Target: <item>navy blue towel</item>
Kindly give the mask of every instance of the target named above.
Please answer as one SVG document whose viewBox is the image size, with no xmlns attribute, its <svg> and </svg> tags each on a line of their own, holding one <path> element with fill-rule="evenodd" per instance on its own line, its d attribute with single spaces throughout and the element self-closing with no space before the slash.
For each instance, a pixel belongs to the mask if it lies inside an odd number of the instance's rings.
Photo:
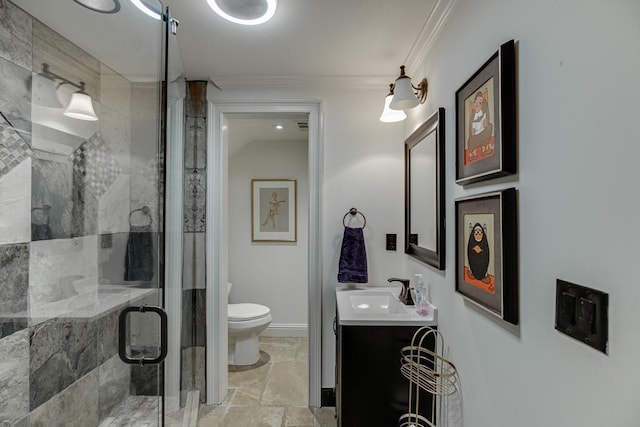
<svg viewBox="0 0 640 427">
<path fill-rule="evenodd" d="M 366 251 L 363 232 L 363 228 L 357 228 L 345 227 L 343 237 L 339 263 L 338 281 L 341 283 L 368 283 L 367 261 Z"/>
<path fill-rule="evenodd" d="M 147 281 L 152 280 L 153 276 L 154 255 L 153 240 L 153 236 L 151 230 L 151 226 L 132 226 L 129 235 L 126 249 L 125 262 L 125 281 Z"/>
</svg>

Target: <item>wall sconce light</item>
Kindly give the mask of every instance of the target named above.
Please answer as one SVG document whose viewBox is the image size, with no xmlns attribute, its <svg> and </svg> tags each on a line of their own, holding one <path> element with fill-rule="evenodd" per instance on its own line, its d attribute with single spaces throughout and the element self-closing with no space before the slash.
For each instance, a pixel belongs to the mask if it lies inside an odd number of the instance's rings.
<svg viewBox="0 0 640 427">
<path fill-rule="evenodd" d="M 393 97 L 388 107 L 393 110 L 404 110 L 413 108 L 426 101 L 428 85 L 426 78 L 422 79 L 418 85 L 419 86 L 414 86 L 411 81 L 410 77 L 405 74 L 405 67 L 403 64 L 400 68 L 400 75 L 396 80 L 392 88 L 394 93 Z"/>
<path fill-rule="evenodd" d="M 406 119 L 406 115 L 403 110 L 393 110 L 388 107 L 391 102 L 394 94 L 394 84 L 389 84 L 389 92 L 385 98 L 385 103 L 383 111 L 379 119 L 382 122 L 388 123 L 401 121 Z"/>
<path fill-rule="evenodd" d="M 69 103 L 63 112 L 65 116 L 81 120 L 90 121 L 97 121 L 98 118 L 93 107 L 92 98 L 85 92 L 85 82 L 75 83 L 51 71 L 48 64 L 42 63 L 42 72 L 38 74 L 34 80 L 41 84 L 42 93 L 39 100 L 45 105 L 54 105 L 52 99 L 57 99 L 56 90 L 66 83 L 78 89 L 78 91 L 72 94 Z"/>
</svg>

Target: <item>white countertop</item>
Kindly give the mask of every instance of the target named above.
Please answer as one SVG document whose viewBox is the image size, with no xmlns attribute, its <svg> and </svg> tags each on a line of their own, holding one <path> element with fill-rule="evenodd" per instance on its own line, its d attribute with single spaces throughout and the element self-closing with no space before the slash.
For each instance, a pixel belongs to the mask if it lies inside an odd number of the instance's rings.
<svg viewBox="0 0 640 427">
<path fill-rule="evenodd" d="M 336 296 L 339 324 L 344 325 L 379 326 L 437 326 L 437 308 L 430 304 L 427 316 L 417 315 L 415 306 L 407 306 L 400 302 L 397 297 L 401 288 L 394 286 L 377 286 L 357 287 L 340 285 L 336 289 Z"/>
</svg>

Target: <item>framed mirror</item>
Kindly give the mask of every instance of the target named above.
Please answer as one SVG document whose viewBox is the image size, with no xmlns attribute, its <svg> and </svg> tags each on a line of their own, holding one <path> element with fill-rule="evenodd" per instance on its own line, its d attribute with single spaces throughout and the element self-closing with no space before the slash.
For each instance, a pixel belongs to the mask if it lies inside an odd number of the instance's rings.
<svg viewBox="0 0 640 427">
<path fill-rule="evenodd" d="M 445 130 L 445 108 L 440 108 L 405 140 L 405 253 L 440 270 L 445 270 L 445 221 L 444 188 L 445 169 L 444 164 Z"/>
</svg>

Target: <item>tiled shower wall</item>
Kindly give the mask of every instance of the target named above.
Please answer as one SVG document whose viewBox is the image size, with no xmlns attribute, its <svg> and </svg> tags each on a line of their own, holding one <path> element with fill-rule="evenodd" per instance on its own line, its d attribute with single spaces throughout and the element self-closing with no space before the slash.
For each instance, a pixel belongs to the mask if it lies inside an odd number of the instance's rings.
<svg viewBox="0 0 640 427">
<path fill-rule="evenodd" d="M 0 295 L 0 426 L 27 425 L 36 426 L 53 425 L 94 425 L 130 393 L 130 370 L 117 357 L 116 312 L 108 312 L 81 318 L 63 315 L 61 306 L 84 296 L 98 295 L 100 283 L 127 283 L 123 273 L 130 212 L 145 205 L 149 207 L 152 218 L 158 218 L 156 178 L 159 161 L 148 160 L 155 158 L 157 137 L 149 137 L 148 124 L 157 117 L 157 87 L 137 87 L 59 34 L 6 0 L 0 0 Z M 39 104 L 41 91 L 35 78 L 46 62 L 52 71 L 74 82 L 85 81 L 87 93 L 93 98 L 99 122 L 82 122 L 64 117 L 60 111 Z M 151 122 L 151 134 L 158 128 Z M 158 274 L 154 266 L 151 276 Z"/>
<path fill-rule="evenodd" d="M 183 310 L 181 347 L 182 351 L 182 392 L 198 389 L 202 400 L 206 398 L 205 379 L 205 256 L 205 237 L 206 225 L 205 221 L 206 193 L 206 161 L 207 149 L 206 145 L 207 81 L 190 81 L 187 85 L 185 116 L 186 130 L 185 134 L 184 201 L 184 247 L 183 270 Z"/>
</svg>

